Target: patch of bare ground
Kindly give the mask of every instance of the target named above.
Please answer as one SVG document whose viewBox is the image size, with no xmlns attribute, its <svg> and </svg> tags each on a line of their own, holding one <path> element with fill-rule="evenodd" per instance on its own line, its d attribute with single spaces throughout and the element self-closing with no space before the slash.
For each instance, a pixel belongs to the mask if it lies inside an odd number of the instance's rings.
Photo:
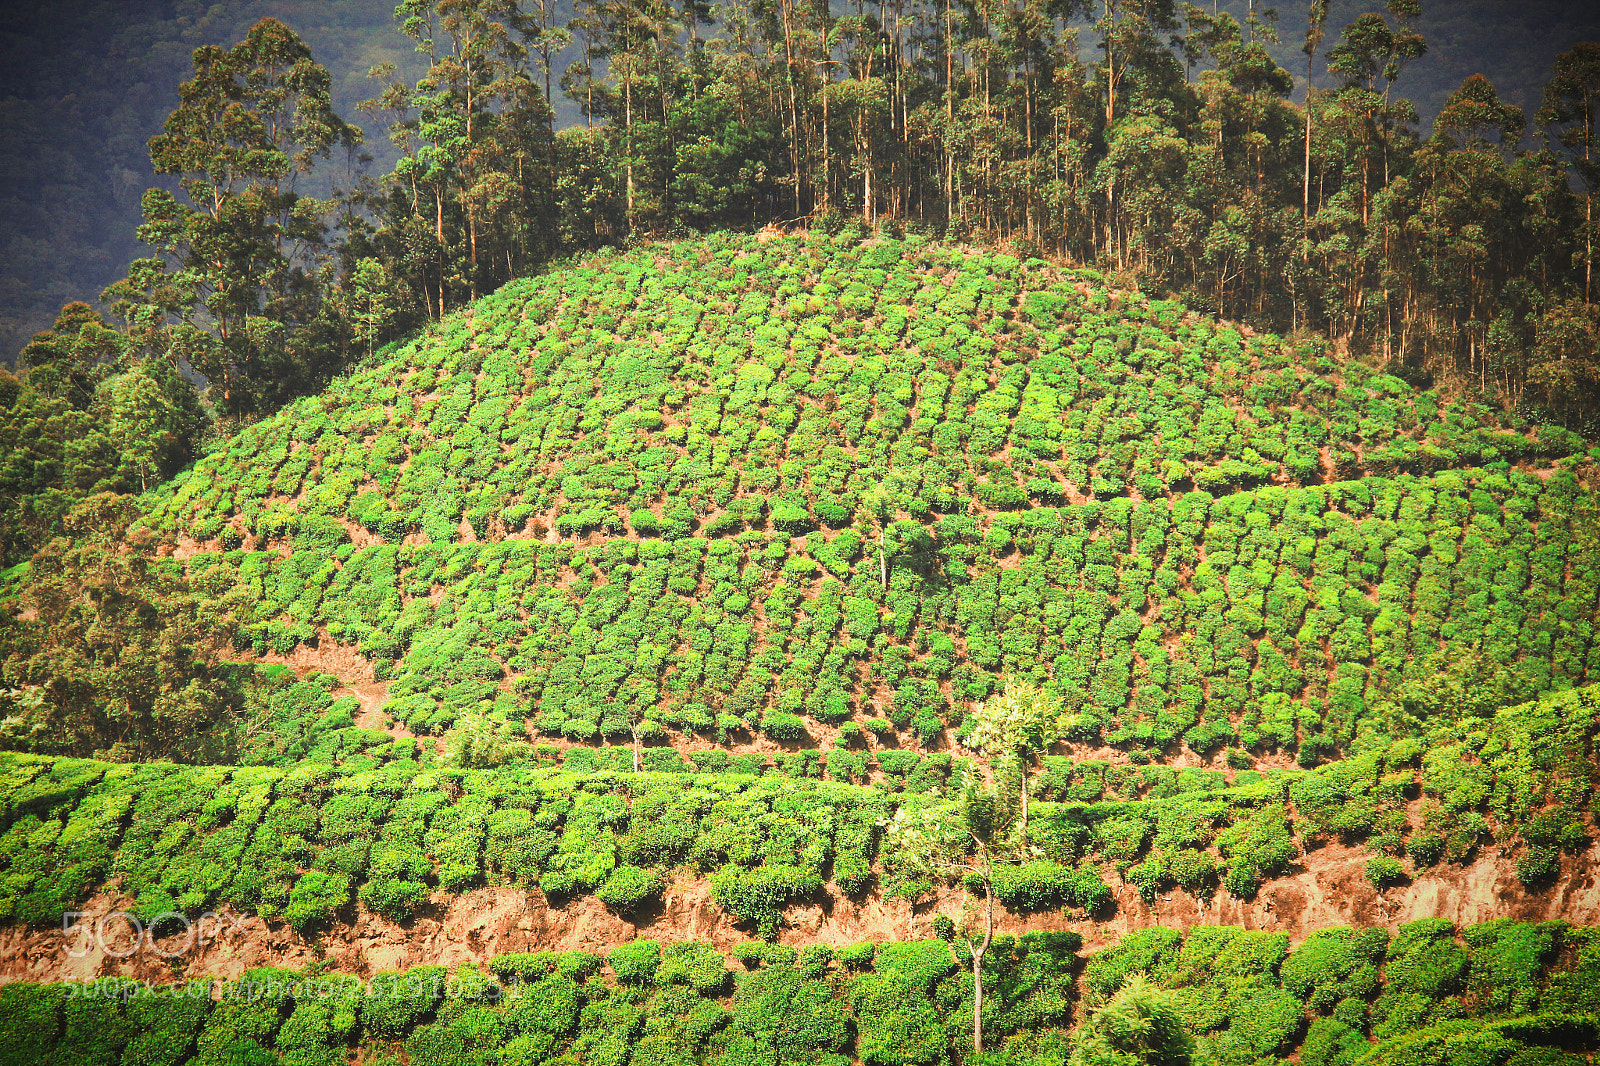
<svg viewBox="0 0 1600 1066">
<path fill-rule="evenodd" d="M 359 729 L 384 731 L 397 739 L 414 738 L 413 734 L 402 725 L 392 720 L 383 710 L 386 701 L 389 685 L 386 681 L 345 686 L 334 690 L 332 695 L 336 700 L 352 696 L 361 701 L 354 719 L 354 726 Z"/>
<path fill-rule="evenodd" d="M 706 941 L 725 952 L 754 933 L 712 903 L 706 881 L 697 878 L 671 884 L 662 898 L 632 916 L 616 915 L 591 896 L 554 906 L 538 892 L 496 885 L 453 896 L 437 892 L 417 918 L 401 924 L 365 911 L 322 933 L 302 936 L 282 922 L 232 914 L 195 925 L 192 936 L 176 928 L 156 945 L 174 957 L 168 961 L 149 947 L 133 951 L 129 927 L 119 919 L 106 921 L 104 943 L 56 928 L 39 930 L 12 923 L 0 925 L 0 982 L 80 980 L 100 976 L 123 976 L 167 982 L 188 978 L 232 978 L 257 965 L 301 968 L 320 961 L 329 971 L 360 976 L 424 965 L 482 964 L 502 953 L 547 950 L 582 950 L 601 953 L 635 938 Z M 1527 922 L 1559 918 L 1574 924 L 1600 924 L 1600 886 L 1590 857 L 1565 857 L 1559 880 L 1540 891 L 1529 891 L 1515 879 L 1512 860 L 1494 851 L 1467 865 L 1447 864 L 1422 873 L 1407 885 L 1378 894 L 1363 877 L 1367 850 L 1329 842 L 1309 850 L 1286 875 L 1272 880 L 1250 901 L 1221 892 L 1208 902 L 1176 889 L 1147 904 L 1109 868 L 1102 873 L 1115 892 L 1114 913 L 1093 920 L 1062 911 L 1018 915 L 1001 912 L 997 924 L 1000 932 L 1074 929 L 1084 935 L 1087 952 L 1108 947 L 1139 928 L 1227 924 L 1288 934 L 1295 944 L 1316 929 L 1340 925 L 1396 927 L 1419 918 L 1443 917 L 1463 926 L 1504 916 Z M 935 914 L 960 918 L 967 899 L 959 890 L 946 890 L 916 907 L 872 893 L 854 900 L 830 889 L 824 896 L 788 907 L 778 942 L 794 946 L 930 938 Z M 132 904 L 113 890 L 83 903 L 88 923 Z"/>
<path fill-rule="evenodd" d="M 346 686 L 374 685 L 373 665 L 355 646 L 338 643 L 325 630 L 321 630 L 312 641 L 301 643 L 286 655 L 275 653 L 259 653 L 249 650 L 232 654 L 237 660 L 250 663 L 273 664 L 287 666 L 301 676 L 319 672 L 337 676 Z"/>
</svg>

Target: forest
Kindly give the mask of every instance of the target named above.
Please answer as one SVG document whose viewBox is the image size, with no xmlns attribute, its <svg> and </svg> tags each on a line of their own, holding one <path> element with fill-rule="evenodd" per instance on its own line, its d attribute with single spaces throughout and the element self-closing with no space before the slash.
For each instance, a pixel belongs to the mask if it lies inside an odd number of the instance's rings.
<svg viewBox="0 0 1600 1066">
<path fill-rule="evenodd" d="M 1426 138 L 1403 86 L 1430 46 L 1414 0 L 1337 21 L 1321 2 L 1291 18 L 1141 0 L 986 6 L 594 3 L 561 10 L 500 0 L 404 0 L 394 34 L 418 59 L 381 59 L 365 104 L 277 17 L 197 50 L 147 154 L 160 182 L 141 197 L 140 257 L 94 303 L 71 299 L 0 378 L 0 1064 L 490 1066 L 1262 1066 L 1581 1066 L 1600 1056 L 1600 902 L 1593 865 L 1600 689 L 1600 354 L 1591 201 L 1600 44 L 1563 44 L 1522 110 L 1475 73 L 1439 95 Z"/>
</svg>

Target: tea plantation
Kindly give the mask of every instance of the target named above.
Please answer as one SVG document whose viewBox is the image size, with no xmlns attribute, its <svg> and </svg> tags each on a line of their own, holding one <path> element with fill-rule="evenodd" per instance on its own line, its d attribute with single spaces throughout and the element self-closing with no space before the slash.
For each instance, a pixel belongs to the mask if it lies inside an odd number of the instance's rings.
<svg viewBox="0 0 1600 1066">
<path fill-rule="evenodd" d="M 1361 892 L 1379 893 L 1486 863 L 1515 896 L 1559 901 L 1593 883 L 1595 744 L 1600 731 L 1600 452 L 1571 431 L 1422 390 L 1317 346 L 1244 332 L 1045 260 L 846 232 L 836 237 L 719 236 L 602 255 L 515 282 L 231 440 L 141 500 L 129 552 L 154 543 L 150 566 L 229 624 L 224 669 L 242 705 L 210 742 L 228 766 L 65 757 L 71 737 L 41 738 L 0 755 L 0 936 L 37 935 L 101 892 L 144 921 L 171 912 L 257 914 L 314 947 L 370 912 L 405 928 L 476 888 L 507 887 L 550 909 L 604 908 L 642 932 L 602 953 L 538 951 L 392 974 L 258 968 L 229 983 L 178 966 L 156 987 L 128 977 L 0 988 L 0 1063 L 568 1066 L 1254 1063 L 1575 1066 L 1600 1051 L 1600 930 L 1574 921 L 1411 921 L 1306 930 L 1206 925 L 1101 933 L 1129 904 L 1255 899 L 1338 853 L 1359 855 Z M 979 707 L 1012 680 L 1038 683 L 1056 704 L 1051 737 L 1019 763 L 969 747 Z M 788 920 L 795 906 L 855 907 L 869 900 L 919 910 L 943 939 L 805 943 Z M 650 930 L 663 902 L 692 884 L 749 940 L 731 949 Z M 957 827 L 957 848 L 936 870 L 892 838 L 917 819 Z M 1030 932 L 984 933 L 987 900 Z M 24 566 L 3 576 L 12 597 L 40 578 Z M 981 988 L 984 1051 L 973 1051 L 974 1000 Z"/>
<path fill-rule="evenodd" d="M 602 956 L 581 952 L 500 955 L 484 969 L 428 967 L 360 979 L 262 968 L 215 987 L 177 984 L 156 993 L 126 979 L 108 978 L 71 987 L 12 984 L 0 991 L 0 1035 L 7 1061 L 37 1063 L 263 1063 L 344 1064 L 357 1044 L 369 1050 L 362 1062 L 422 1066 L 493 1063 L 808 1063 L 928 1066 L 942 1062 L 971 1010 L 972 984 L 939 940 L 800 949 L 752 944 L 728 957 L 698 942 L 635 940 Z M 991 1062 L 1141 1061 L 1077 1055 L 1065 1028 L 1076 1010 L 1110 1015 L 1130 974 L 1147 973 L 1193 1038 L 1192 1061 L 1271 1063 L 1294 1051 L 1306 1066 L 1351 1063 L 1579 1063 L 1600 1037 L 1600 935 L 1556 921 L 1535 925 L 1499 920 L 1456 931 L 1448 922 L 1423 919 L 1396 930 L 1321 929 L 1292 950 L 1286 935 L 1222 926 L 1146 930 L 1080 964 L 1077 933 L 1035 933 L 997 939 L 987 977 L 990 1025 L 1006 1038 L 1006 1053 L 980 1056 Z"/>
<path fill-rule="evenodd" d="M 242 587 L 253 602 L 243 646 L 280 654 L 317 638 L 358 646 L 389 686 L 387 712 L 418 734 L 442 734 L 462 720 L 531 720 L 540 735 L 587 743 L 628 736 L 643 721 L 651 736 L 717 743 L 761 732 L 782 743 L 878 733 L 909 747 L 936 739 L 1006 675 L 1053 682 L 1073 715 L 1070 739 L 1147 749 L 1341 751 L 1375 723 L 1374 708 L 1414 662 L 1471 655 L 1511 667 L 1537 692 L 1600 676 L 1593 626 L 1600 589 L 1600 541 L 1581 533 L 1594 504 L 1583 440 L 1556 426 L 1499 428 L 1484 409 L 1442 400 L 1360 366 L 1199 320 L 1174 304 L 1111 291 L 1094 274 L 919 242 L 724 238 L 608 258 L 513 284 L 317 396 L 254 428 L 149 497 L 149 525 L 199 544 L 187 572 L 210 588 Z"/>
</svg>

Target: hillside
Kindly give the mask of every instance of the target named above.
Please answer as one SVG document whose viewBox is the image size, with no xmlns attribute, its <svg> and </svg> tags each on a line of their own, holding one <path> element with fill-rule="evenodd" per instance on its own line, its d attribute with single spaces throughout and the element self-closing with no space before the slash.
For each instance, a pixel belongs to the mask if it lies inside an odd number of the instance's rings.
<svg viewBox="0 0 1600 1066">
<path fill-rule="evenodd" d="M 1079 270 L 960 245 L 841 236 L 721 236 L 601 255 L 513 283 L 236 437 L 139 501 L 117 544 L 91 545 L 115 503 L 93 496 L 75 550 L 57 544 L 5 577 L 7 670 L 48 667 L 55 613 L 89 595 L 107 618 L 123 571 L 153 575 L 185 621 L 161 661 L 203 670 L 205 686 L 162 689 L 192 765 L 143 760 L 70 717 L 22 730 L 25 687 L 9 691 L 0 772 L 0 981 L 0 1063 L 818 1063 L 881 1066 L 1027 1062 L 1582 1063 L 1600 1048 L 1600 890 L 1592 860 L 1600 686 L 1595 459 L 1582 438 L 1412 387 L 1315 346 L 1242 331 Z M 1060 700 L 1062 734 L 1031 770 L 1026 838 L 991 868 L 975 863 L 1014 838 L 959 837 L 955 859 L 932 873 L 915 847 L 919 824 L 1015 816 L 972 782 L 1016 790 L 1015 768 L 966 747 L 978 706 L 1017 678 L 1038 681 Z M 1117 1059 L 1127 1012 L 1150 1011 L 1191 1059 Z M 974 946 L 992 889 L 996 932 L 984 962 L 986 1052 L 972 1053 Z M 118 913 L 152 927 L 142 942 L 62 920 Z M 211 620 L 232 647 L 183 644 Z"/>
<path fill-rule="evenodd" d="M 1600 665 L 1593 635 L 1600 547 L 1573 524 L 1592 503 L 1580 439 L 1558 428 L 1499 429 L 1487 415 L 1318 353 L 1212 324 L 1171 303 L 1113 291 L 1098 276 L 923 242 L 721 239 L 612 257 L 514 284 L 315 397 L 249 430 L 150 498 L 147 522 L 179 537 L 187 570 L 256 597 L 249 648 L 285 656 L 310 642 L 360 648 L 386 692 L 385 712 L 415 734 L 443 735 L 464 718 L 527 722 L 544 738 L 583 743 L 628 737 L 636 721 L 695 747 L 760 735 L 790 745 L 940 742 L 1003 673 L 1056 681 L 1074 714 L 1073 742 L 1165 749 L 1177 742 L 1206 757 L 1230 746 L 1315 756 L 1346 750 L 1411 664 L 1475 656 L 1514 668 L 1534 691 L 1593 680 Z"/>
</svg>

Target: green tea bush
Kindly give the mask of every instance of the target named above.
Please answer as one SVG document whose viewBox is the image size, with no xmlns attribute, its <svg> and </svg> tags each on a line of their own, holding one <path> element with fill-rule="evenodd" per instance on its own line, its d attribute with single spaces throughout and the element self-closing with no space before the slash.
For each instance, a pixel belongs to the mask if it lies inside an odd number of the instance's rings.
<svg viewBox="0 0 1600 1066">
<path fill-rule="evenodd" d="M 1022 912 L 1047 909 L 1063 905 L 1069 901 L 1076 901 L 1074 870 L 1056 863 L 1036 860 L 1019 866 L 1002 865 L 996 868 L 994 874 L 994 889 L 996 897 L 1009 909 Z"/>
<path fill-rule="evenodd" d="M 1504 918 L 1465 928 L 1461 936 L 1471 950 L 1471 967 L 1467 981 L 1482 1009 L 1499 1013 L 1531 1014 L 1538 1006 L 1540 974 L 1555 957 L 1562 928 L 1560 923 L 1546 922 L 1535 925 L 1516 922 Z"/>
<path fill-rule="evenodd" d="M 412 1027 L 426 1015 L 445 992 L 448 974 L 444 967 L 419 967 L 401 974 L 393 972 L 379 973 L 372 979 L 360 1004 L 360 1017 L 363 1028 L 374 1035 L 390 1039 L 405 1039 Z"/>
<path fill-rule="evenodd" d="M 66 987 L 13 983 L 0 990 L 0 1036 L 6 1061 L 20 1064 L 46 1061 L 55 1045 Z"/>
<path fill-rule="evenodd" d="M 1468 966 L 1469 953 L 1453 941 L 1453 924 L 1443 919 L 1423 919 L 1402 925 L 1388 949 L 1385 977 L 1388 989 L 1392 991 L 1418 993 L 1435 999 L 1450 994 L 1458 988 Z"/>
<path fill-rule="evenodd" d="M 595 890 L 595 896 L 608 907 L 621 914 L 631 913 L 647 900 L 659 894 L 662 887 L 660 878 L 648 871 L 629 864 L 621 864 L 612 870 L 606 881 Z"/>
<path fill-rule="evenodd" d="M 663 952 L 663 960 L 656 974 L 657 983 L 664 986 L 682 983 L 701 995 L 712 996 L 719 995 L 725 990 L 730 974 L 723 956 L 708 944 L 695 941 L 679 941 L 666 946 Z"/>
<path fill-rule="evenodd" d="M 616 979 L 625 984 L 648 985 L 653 983 L 661 961 L 661 944 L 653 940 L 637 940 L 620 945 L 612 950 L 608 960 Z"/>
<path fill-rule="evenodd" d="M 174 1066 L 185 1061 L 198 1033 L 213 1009 L 208 982 L 178 983 L 167 996 L 135 995 L 126 1002 L 124 1013 L 131 1035 L 123 1051 L 122 1062 L 128 1066 Z"/>
<path fill-rule="evenodd" d="M 1367 861 L 1364 870 L 1366 880 L 1376 889 L 1380 891 L 1403 882 L 1406 878 L 1404 866 L 1395 858 L 1388 856 L 1377 856 Z"/>
<path fill-rule="evenodd" d="M 879 1066 L 930 1066 L 943 1058 L 946 1042 L 940 1012 L 902 976 L 867 974 L 856 979 L 851 985 L 851 1005 L 857 1033 L 856 1049 L 863 1062 Z"/>
<path fill-rule="evenodd" d="M 313 927 L 326 925 L 332 922 L 338 911 L 349 903 L 351 896 L 351 882 L 347 875 L 312 870 L 301 876 L 291 890 L 283 916 L 297 931 L 304 933 Z"/>
<path fill-rule="evenodd" d="M 838 1053 L 844 1046 L 850 1030 L 847 1006 L 835 998 L 829 986 L 789 966 L 775 965 L 742 976 L 734 995 L 727 1054 L 736 1061 L 745 1056 L 769 1055 L 777 1061 L 845 1061 Z"/>
<path fill-rule="evenodd" d="M 776 935 L 783 907 L 794 900 L 805 898 L 820 890 L 823 882 L 815 871 L 782 864 L 748 869 L 732 866 L 713 872 L 709 879 L 712 901 L 740 920 L 754 923 L 762 936 L 769 939 Z"/>
</svg>

